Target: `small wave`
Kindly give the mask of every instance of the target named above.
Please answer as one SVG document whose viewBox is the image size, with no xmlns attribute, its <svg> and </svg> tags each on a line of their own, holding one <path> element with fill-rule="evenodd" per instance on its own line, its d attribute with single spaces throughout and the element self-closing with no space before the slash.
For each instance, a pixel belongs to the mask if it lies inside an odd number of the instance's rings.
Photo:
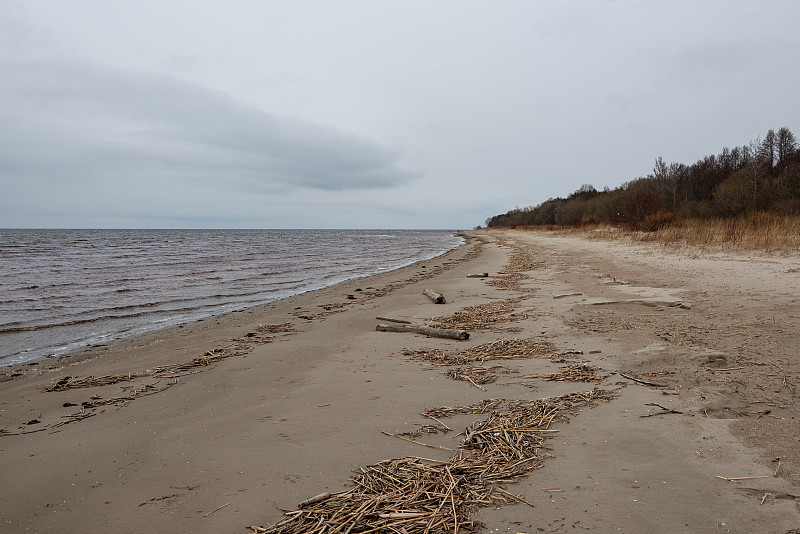
<svg viewBox="0 0 800 534">
<path fill-rule="evenodd" d="M 23 349 L 44 357 L 44 345 L 55 345 L 58 338 L 71 345 L 91 331 L 93 339 L 101 335 L 111 339 L 156 325 L 175 324 L 264 303 L 377 272 L 383 272 L 438 255 L 464 241 L 447 232 L 385 231 L 131 231 L 22 231 L 0 232 L 11 247 L 19 245 L 0 267 L 0 302 L 5 317 L 13 320 L 0 325 L 0 333 L 49 331 L 47 335 L 19 334 L 5 336 L 0 359 L 9 353 Z M 80 237 L 82 251 L 73 246 Z M 26 308 L 37 308 L 27 318 Z M 10 268 L 12 263 L 27 268 Z"/>
</svg>

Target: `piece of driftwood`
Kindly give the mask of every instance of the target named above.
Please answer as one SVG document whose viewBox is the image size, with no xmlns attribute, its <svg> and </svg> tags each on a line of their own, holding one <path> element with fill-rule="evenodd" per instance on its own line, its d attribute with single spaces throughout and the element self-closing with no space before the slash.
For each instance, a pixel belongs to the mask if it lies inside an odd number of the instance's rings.
<svg viewBox="0 0 800 534">
<path fill-rule="evenodd" d="M 399 324 L 395 325 L 381 324 L 376 325 L 376 331 L 389 332 L 410 332 L 423 334 L 432 337 L 436 337 L 460 340 L 465 340 L 469 339 L 469 333 L 464 330 L 445 329 L 409 324 Z"/>
<path fill-rule="evenodd" d="M 380 316 L 376 316 L 376 319 L 382 321 L 386 321 L 395 323 L 408 324 L 412 324 L 412 321 L 410 321 L 403 319 L 392 318 Z"/>
<path fill-rule="evenodd" d="M 554 295 L 552 299 L 558 299 L 573 296 L 580 296 L 583 294 L 579 292 L 573 292 L 571 293 L 567 293 Z"/>
<path fill-rule="evenodd" d="M 443 294 L 430 289 L 424 289 L 423 294 L 429 297 L 434 303 L 439 304 L 443 304 L 447 302 Z"/>
<path fill-rule="evenodd" d="M 489 276 L 489 273 L 483 272 L 485 273 L 477 273 L 467 274 L 466 276 L 469 278 L 484 278 Z"/>
</svg>

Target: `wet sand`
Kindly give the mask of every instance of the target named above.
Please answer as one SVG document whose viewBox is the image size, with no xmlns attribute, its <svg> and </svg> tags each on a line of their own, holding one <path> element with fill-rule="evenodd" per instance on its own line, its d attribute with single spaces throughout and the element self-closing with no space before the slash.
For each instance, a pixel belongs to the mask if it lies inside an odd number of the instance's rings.
<svg viewBox="0 0 800 534">
<path fill-rule="evenodd" d="M 386 459 L 415 455 L 444 459 L 448 454 L 382 434 L 407 432 L 431 421 L 419 415 L 425 408 L 471 404 L 487 398 L 533 399 L 592 389 L 596 384 L 509 378 L 481 386 L 446 378 L 443 368 L 405 356 L 403 350 L 439 349 L 454 353 L 502 338 L 527 338 L 554 344 L 553 357 L 502 361 L 520 377 L 556 372 L 567 364 L 586 363 L 609 375 L 598 387 L 618 391 L 618 399 L 582 410 L 561 426 L 542 467 L 511 488 L 532 503 L 478 509 L 476 517 L 497 532 L 563 532 L 589 529 L 599 532 L 785 532 L 800 527 L 797 405 L 800 257 L 734 253 L 675 253 L 650 245 L 632 245 L 537 233 L 475 231 L 470 243 L 441 257 L 378 276 L 350 282 L 258 308 L 28 367 L 22 376 L 0 378 L 0 463 L 2 467 L 0 529 L 4 532 L 248 532 L 249 525 L 268 526 L 309 496 L 346 489 L 351 470 Z M 375 330 L 376 316 L 398 317 L 418 322 L 478 304 L 515 299 L 514 318 L 494 329 L 471 330 L 468 342 Z M 185 367 L 177 379 L 150 375 L 108 385 L 46 393 L 45 388 L 66 377 L 117 376 L 191 362 L 215 349 L 228 356 L 207 366 Z M 464 437 L 450 432 L 417 439 L 455 449 Z M 437 306 L 421 293 L 426 287 L 445 293 L 449 302 Z M 81 404 L 129 396 L 135 399 L 81 410 Z M 259 325 L 288 325 L 295 331 L 268 333 Z M 511 279 L 508 273 L 519 275 L 510 290 L 491 284 Z M 480 417 L 462 416 L 450 426 L 457 429 Z M 664 387 L 653 387 L 623 377 L 620 373 Z M 475 272 L 490 272 L 488 279 L 466 277 Z"/>
</svg>

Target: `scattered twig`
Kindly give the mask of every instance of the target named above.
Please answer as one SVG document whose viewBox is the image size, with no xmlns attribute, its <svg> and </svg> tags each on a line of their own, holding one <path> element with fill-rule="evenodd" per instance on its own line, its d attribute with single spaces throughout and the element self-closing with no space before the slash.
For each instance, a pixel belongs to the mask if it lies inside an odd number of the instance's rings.
<svg viewBox="0 0 800 534">
<path fill-rule="evenodd" d="M 536 507 L 534 505 L 520 496 L 513 493 L 509 492 L 502 488 L 498 487 L 497 489 L 502 492 L 532 507 Z"/>
<path fill-rule="evenodd" d="M 726 477 L 717 475 L 716 478 L 722 479 L 731 482 L 737 482 L 743 480 L 757 479 L 764 478 L 771 478 L 773 477 L 768 475 L 758 476 L 736 477 Z"/>
<path fill-rule="evenodd" d="M 661 408 L 662 412 L 650 413 L 652 414 L 641 415 L 642 418 L 655 416 L 667 414 L 682 414 L 683 412 L 675 410 L 668 408 L 656 403 L 646 403 L 645 406 L 655 406 Z"/>
<path fill-rule="evenodd" d="M 214 513 L 215 512 L 229 505 L 231 503 L 227 503 L 223 505 L 222 505 L 207 513 L 202 517 L 207 517 Z"/>
<path fill-rule="evenodd" d="M 625 378 L 641 384 L 653 387 L 665 388 L 667 385 L 655 383 L 642 380 L 626 374 L 620 371 L 616 373 Z"/>
</svg>

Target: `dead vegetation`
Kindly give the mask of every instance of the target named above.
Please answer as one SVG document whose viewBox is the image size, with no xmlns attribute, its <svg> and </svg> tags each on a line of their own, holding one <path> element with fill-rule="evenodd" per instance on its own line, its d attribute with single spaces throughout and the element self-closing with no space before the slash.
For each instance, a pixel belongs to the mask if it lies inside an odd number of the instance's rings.
<svg viewBox="0 0 800 534">
<path fill-rule="evenodd" d="M 580 364 L 560 368 L 559 371 L 551 373 L 534 375 L 527 375 L 523 378 L 536 379 L 540 379 L 548 381 L 588 382 L 600 382 L 609 376 L 608 374 L 599 374 L 597 368 L 588 365 Z"/>
<path fill-rule="evenodd" d="M 498 237 L 498 241 L 501 245 L 513 249 L 508 262 L 498 276 L 493 277 L 487 281 L 487 284 L 503 290 L 507 290 L 528 293 L 532 292 L 532 289 L 524 287 L 523 283 L 530 277 L 525 273 L 534 270 L 544 268 L 547 264 L 536 259 L 530 250 L 514 242 Z"/>
<path fill-rule="evenodd" d="M 208 366 L 224 359 L 245 354 L 245 351 L 229 348 L 221 348 L 210 351 L 185 363 L 162 366 L 147 370 L 118 375 L 92 376 L 82 378 L 66 376 L 44 390 L 50 392 L 110 385 L 143 377 L 152 377 L 173 378 L 178 377 L 181 373 Z"/>
<path fill-rule="evenodd" d="M 456 414 L 489 414 L 486 419 L 473 423 L 465 432 L 465 438 L 448 461 L 438 461 L 410 456 L 400 459 L 386 460 L 357 470 L 352 478 L 353 488 L 337 493 L 325 493 L 307 500 L 295 510 L 284 510 L 284 518 L 272 527 L 250 527 L 252 532 L 274 534 L 320 534 L 330 532 L 361 534 L 376 532 L 418 533 L 475 532 L 484 525 L 472 516 L 478 508 L 520 502 L 533 506 L 529 501 L 502 486 L 519 481 L 541 466 L 550 452 L 544 441 L 557 430 L 551 428 L 553 424 L 567 421 L 577 408 L 611 400 L 616 395 L 611 391 L 595 389 L 590 391 L 531 401 L 513 401 L 494 399 L 469 406 L 429 410 L 423 415 L 444 418 Z"/>
<path fill-rule="evenodd" d="M 509 339 L 501 338 L 494 341 L 471 347 L 454 354 L 446 353 L 440 349 L 404 350 L 402 354 L 416 359 L 430 362 L 437 365 L 467 365 L 477 362 L 483 363 L 484 361 L 497 360 L 522 359 L 535 357 L 546 358 L 558 355 L 552 343 L 530 339 Z"/>
<path fill-rule="evenodd" d="M 563 356 L 573 352 L 557 352 L 551 343 L 529 339 L 509 339 L 502 338 L 469 348 L 454 354 L 447 353 L 440 349 L 403 350 L 402 354 L 411 358 L 442 366 L 461 366 L 441 372 L 450 379 L 466 381 L 480 389 L 485 390 L 481 385 L 495 382 L 503 375 L 515 374 L 520 372 L 500 365 L 490 366 L 483 365 L 485 361 L 537 358 L 561 358 L 557 361 L 564 361 Z M 527 379 L 542 379 L 551 381 L 598 382 L 609 376 L 597 374 L 597 369 L 583 365 L 572 365 L 554 373 L 538 375 L 528 375 L 520 377 Z"/>
<path fill-rule="evenodd" d="M 525 297 L 512 298 L 469 306 L 448 316 L 439 316 L 427 321 L 427 325 L 438 328 L 461 330 L 485 330 L 489 329 L 502 330 L 501 324 L 518 321 L 528 317 L 527 312 L 515 313 L 515 305 L 522 301 Z"/>
<path fill-rule="evenodd" d="M 733 218 L 687 219 L 676 220 L 651 232 L 627 231 L 618 228 L 602 227 L 575 229 L 570 232 L 584 234 L 591 239 L 616 240 L 623 240 L 660 243 L 673 248 L 696 248 L 702 250 L 714 249 L 727 250 L 761 250 L 769 253 L 780 252 L 797 252 L 800 247 L 800 215 L 781 215 L 763 212 L 757 212 Z"/>
<path fill-rule="evenodd" d="M 455 380 L 460 380 L 469 382 L 480 389 L 480 385 L 490 383 L 496 382 L 501 374 L 508 374 L 519 373 L 519 370 L 513 370 L 503 366 L 471 366 L 469 367 L 460 367 L 443 372 L 448 378 Z"/>
</svg>

